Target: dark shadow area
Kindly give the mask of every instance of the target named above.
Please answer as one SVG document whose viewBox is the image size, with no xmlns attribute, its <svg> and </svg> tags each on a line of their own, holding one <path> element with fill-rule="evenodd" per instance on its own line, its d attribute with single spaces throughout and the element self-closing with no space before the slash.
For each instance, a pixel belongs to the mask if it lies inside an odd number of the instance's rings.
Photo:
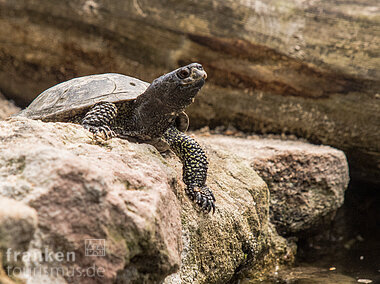
<svg viewBox="0 0 380 284">
<path fill-rule="evenodd" d="M 339 209 L 331 227 L 313 238 L 305 239 L 300 239 L 298 243 L 298 265 L 305 265 L 305 264 L 332 270 L 342 274 L 348 275 L 357 279 L 369 279 L 373 281 L 372 283 L 380 283 L 380 191 L 374 185 L 359 183 L 352 181 L 346 192 L 344 205 Z"/>
</svg>

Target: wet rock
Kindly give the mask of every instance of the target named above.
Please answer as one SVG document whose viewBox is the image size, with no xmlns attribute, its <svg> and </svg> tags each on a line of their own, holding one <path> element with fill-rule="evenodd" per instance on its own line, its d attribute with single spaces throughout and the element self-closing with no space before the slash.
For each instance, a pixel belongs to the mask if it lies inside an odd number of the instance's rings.
<svg viewBox="0 0 380 284">
<path fill-rule="evenodd" d="M 20 110 L 21 109 L 16 106 L 10 101 L 8 101 L 0 92 L 0 120 L 6 119 L 8 117 L 20 111 Z"/>
<path fill-rule="evenodd" d="M 380 84 L 378 48 L 380 40 L 377 28 L 379 24 L 376 0 L 360 1 L 237 1 L 233 0 L 217 1 L 169 1 L 165 0 L 105 1 L 65 1 L 53 0 L 43 3 L 37 0 L 3 0 L 0 4 L 0 88 L 18 103 L 25 105 L 45 89 L 69 78 L 96 73 L 119 72 L 148 81 L 177 66 L 192 61 L 200 61 L 208 72 L 208 83 L 201 96 L 189 110 L 193 127 L 227 125 L 232 124 L 241 130 L 265 133 L 291 133 L 317 143 L 327 144 L 345 151 L 350 163 L 352 176 L 356 179 L 368 182 L 379 183 L 379 140 L 380 106 L 379 102 Z"/>
<path fill-rule="evenodd" d="M 298 141 L 284 141 L 273 139 L 244 139 L 219 136 L 201 138 L 206 143 L 219 146 L 224 149 L 233 149 L 234 153 L 242 158 L 246 159 L 250 164 L 267 183 L 270 191 L 270 213 L 271 221 L 282 236 L 297 235 L 319 229 L 322 226 L 330 223 L 337 209 L 343 204 L 345 191 L 349 181 L 348 167 L 345 155 L 342 151 L 326 146 L 320 146 Z"/>
<path fill-rule="evenodd" d="M 77 278 L 65 275 L 47 279 L 40 277 L 28 278 L 31 283 L 51 282 L 64 283 L 71 281 L 75 283 L 141 283 L 160 282 L 170 274 L 178 273 L 170 279 L 180 279 L 185 283 L 221 283 L 233 278 L 238 272 L 255 266 L 261 275 L 272 270 L 275 266 L 292 262 L 294 258 L 294 247 L 276 233 L 269 222 L 269 199 L 267 186 L 246 161 L 223 149 L 202 140 L 210 160 L 209 186 L 213 188 L 217 201 L 217 209 L 214 215 L 203 214 L 186 196 L 181 178 L 181 164 L 174 155 L 169 155 L 164 159 L 151 145 L 131 143 L 125 140 L 115 139 L 102 143 L 94 141 L 89 133 L 80 126 L 62 123 L 47 123 L 19 118 L 0 122 L 0 195 L 17 200 L 36 210 L 38 218 L 37 228 L 27 252 L 48 250 L 46 254 L 59 252 L 75 254 L 75 262 L 71 259 L 65 263 L 54 260 L 38 264 L 45 268 L 63 267 L 69 271 L 92 267 L 102 274 L 95 277 Z M 105 240 L 106 247 L 105 256 L 91 257 L 86 255 L 85 244 L 88 239 Z"/>
</svg>

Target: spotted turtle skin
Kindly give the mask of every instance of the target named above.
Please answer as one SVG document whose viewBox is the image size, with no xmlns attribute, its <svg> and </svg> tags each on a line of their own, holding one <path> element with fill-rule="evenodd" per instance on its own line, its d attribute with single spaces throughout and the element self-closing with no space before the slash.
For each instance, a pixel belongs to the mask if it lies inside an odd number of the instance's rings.
<svg viewBox="0 0 380 284">
<path fill-rule="evenodd" d="M 135 78 L 115 73 L 111 73 L 88 76 L 72 79 L 54 86 L 40 94 L 26 109 L 20 112 L 18 116 L 50 122 L 67 122 L 80 124 L 91 132 L 96 138 L 109 139 L 116 137 L 152 144 L 162 151 L 169 148 L 178 156 L 183 165 L 183 180 L 186 185 L 186 194 L 205 212 L 215 211 L 215 197 L 206 184 L 208 166 L 208 162 L 205 152 L 195 140 L 184 133 L 187 129 L 189 122 L 184 109 L 193 102 L 196 95 L 204 84 L 207 76 L 201 64 L 193 63 L 163 75 L 155 80 L 150 84 Z"/>
</svg>

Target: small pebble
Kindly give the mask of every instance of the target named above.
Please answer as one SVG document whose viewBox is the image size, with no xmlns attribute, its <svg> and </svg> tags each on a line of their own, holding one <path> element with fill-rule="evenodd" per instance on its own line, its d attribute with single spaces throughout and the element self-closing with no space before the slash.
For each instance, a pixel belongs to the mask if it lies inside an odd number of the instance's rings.
<svg viewBox="0 0 380 284">
<path fill-rule="evenodd" d="M 364 239 L 361 235 L 357 235 L 356 238 L 357 240 L 362 242 L 363 240 L 364 242 Z"/>
</svg>

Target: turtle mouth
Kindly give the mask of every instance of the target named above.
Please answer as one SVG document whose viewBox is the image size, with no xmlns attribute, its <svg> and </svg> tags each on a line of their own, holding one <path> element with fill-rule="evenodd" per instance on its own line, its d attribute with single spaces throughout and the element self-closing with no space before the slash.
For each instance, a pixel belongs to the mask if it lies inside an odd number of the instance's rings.
<svg viewBox="0 0 380 284">
<path fill-rule="evenodd" d="M 187 97 L 191 97 L 192 98 L 196 96 L 198 92 L 203 86 L 205 83 L 205 79 L 203 78 L 198 78 L 197 80 L 190 83 L 184 84 L 180 84 L 177 88 L 177 89 L 182 91 L 183 92 L 187 92 Z"/>
<path fill-rule="evenodd" d="M 181 111 L 186 107 L 194 102 L 196 96 L 205 83 L 205 79 L 203 78 L 199 78 L 199 79 L 191 84 L 185 84 L 187 85 L 179 84 L 171 94 L 175 94 L 172 100 L 175 103 L 171 103 L 167 102 L 165 103 L 169 108 L 174 109 L 178 109 Z"/>
</svg>

